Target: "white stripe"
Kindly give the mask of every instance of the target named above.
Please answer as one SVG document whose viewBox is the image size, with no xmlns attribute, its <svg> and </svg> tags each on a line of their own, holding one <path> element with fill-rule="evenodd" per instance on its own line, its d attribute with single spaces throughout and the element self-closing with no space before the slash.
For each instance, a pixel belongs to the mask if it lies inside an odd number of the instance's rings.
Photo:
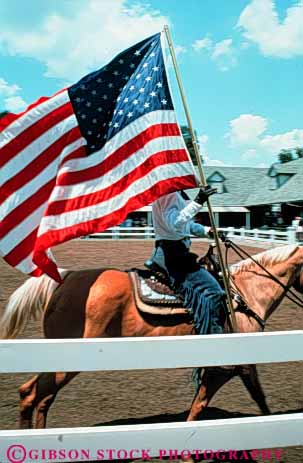
<svg viewBox="0 0 303 463">
<path fill-rule="evenodd" d="M 50 164 L 37 176 L 35 177 L 29 182 L 16 191 L 4 201 L 0 207 L 0 221 L 4 218 L 18 206 L 23 203 L 35 193 L 44 185 L 56 176 L 58 165 L 62 163 L 66 157 L 76 150 L 80 147 L 86 144 L 85 139 L 81 137 L 73 143 L 65 147 L 60 156 L 59 156 Z"/>
<path fill-rule="evenodd" d="M 159 166 L 154 169 L 145 176 L 129 185 L 127 189 L 120 194 L 113 197 L 107 201 L 84 208 L 55 215 L 43 217 L 38 233 L 38 237 L 49 230 L 58 230 L 94 219 L 102 217 L 110 213 L 113 213 L 124 206 L 130 198 L 134 197 L 143 192 L 162 180 L 167 180 L 176 177 L 180 177 L 193 174 L 191 162 L 187 161 L 185 162 L 179 162 L 170 166 L 164 165 Z"/>
<path fill-rule="evenodd" d="M 33 253 L 32 251 L 31 254 L 28 256 L 17 265 L 13 268 L 15 268 L 24 273 L 26 273 L 28 274 L 32 272 L 37 269 L 37 266 L 33 263 L 32 259 Z"/>
<path fill-rule="evenodd" d="M 118 133 L 109 141 L 104 145 L 102 149 L 82 159 L 80 164 L 78 160 L 71 160 L 67 165 L 69 170 L 77 171 L 79 170 L 83 170 L 96 165 L 110 156 L 115 151 L 145 130 L 151 126 L 156 124 L 167 123 L 176 123 L 176 119 L 174 111 L 166 111 L 160 110 L 145 114 L 127 126 Z M 185 142 L 184 147 L 185 149 Z"/>
<path fill-rule="evenodd" d="M 69 101 L 69 96 L 66 90 L 59 94 L 52 97 L 44 102 L 40 104 L 28 111 L 22 116 L 13 122 L 0 133 L 0 148 L 2 148 L 29 127 L 51 112 Z"/>
<path fill-rule="evenodd" d="M 43 213 L 46 208 L 47 201 L 37 209 L 33 213 L 29 215 L 19 224 L 3 237 L 0 242 L 0 251 L 2 255 L 6 255 L 13 249 L 23 240 L 36 228 L 39 226 Z"/>
<path fill-rule="evenodd" d="M 25 167 L 37 158 L 38 158 L 40 154 L 56 142 L 58 138 L 59 138 L 78 125 L 75 115 L 71 115 L 64 119 L 37 138 L 30 144 L 23 149 L 19 154 L 15 156 L 1 168 L 1 178 L 4 180 L 15 176 Z"/>
<path fill-rule="evenodd" d="M 140 166 L 144 162 L 154 154 L 166 150 L 184 149 L 183 141 L 180 136 L 175 136 L 173 137 L 163 137 L 152 140 L 141 149 L 133 154 L 104 175 L 91 180 L 72 185 L 60 186 L 55 187 L 50 198 L 49 203 L 58 200 L 76 198 L 82 195 L 94 193 L 111 186 L 112 185 Z M 57 175 L 61 175 L 61 169 Z M 79 164 L 83 160 L 79 159 Z"/>
</svg>

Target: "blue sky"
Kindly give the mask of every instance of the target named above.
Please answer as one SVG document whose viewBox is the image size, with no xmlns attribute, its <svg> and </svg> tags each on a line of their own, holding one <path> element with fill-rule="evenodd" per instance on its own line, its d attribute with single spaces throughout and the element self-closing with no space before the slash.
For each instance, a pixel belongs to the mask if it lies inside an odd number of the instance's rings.
<svg viewBox="0 0 303 463">
<path fill-rule="evenodd" d="M 160 30 L 166 22 L 170 26 L 193 123 L 199 137 L 201 150 L 207 163 L 221 165 L 266 166 L 277 160 L 279 150 L 303 146 L 302 97 L 303 65 L 303 0 L 188 0 L 184 1 L 178 0 L 26 0 L 0 0 L 0 108 L 18 112 L 43 95 L 49 95 L 109 61 L 116 53 L 134 43 Z M 185 119 L 176 86 L 172 85 L 179 123 L 184 123 Z"/>
</svg>

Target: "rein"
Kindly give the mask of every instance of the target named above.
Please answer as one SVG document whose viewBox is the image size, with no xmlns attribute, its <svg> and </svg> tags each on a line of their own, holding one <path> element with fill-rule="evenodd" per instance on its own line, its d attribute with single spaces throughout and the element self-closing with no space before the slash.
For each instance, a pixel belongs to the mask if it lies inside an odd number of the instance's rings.
<svg viewBox="0 0 303 463">
<path fill-rule="evenodd" d="M 290 288 L 289 288 L 277 278 L 249 254 L 239 246 L 234 243 L 228 239 L 224 239 L 224 243 L 226 248 L 226 263 L 227 259 L 228 248 L 232 248 L 237 255 L 243 260 L 243 255 L 244 256 L 250 259 L 266 273 L 270 276 L 270 278 L 282 287 L 285 291 L 285 296 L 291 301 L 301 308 L 303 308 L 303 300 Z"/>
</svg>

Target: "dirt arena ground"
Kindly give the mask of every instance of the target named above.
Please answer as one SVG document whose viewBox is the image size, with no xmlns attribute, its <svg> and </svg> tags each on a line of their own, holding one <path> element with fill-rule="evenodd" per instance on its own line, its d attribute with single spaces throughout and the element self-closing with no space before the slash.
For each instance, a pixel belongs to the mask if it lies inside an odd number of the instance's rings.
<svg viewBox="0 0 303 463">
<path fill-rule="evenodd" d="M 187 369 L 177 370 L 153 370 L 143 371 L 82 373 L 60 393 L 49 414 L 48 427 L 68 427 L 151 422 L 182 421 L 190 405 L 194 391 L 191 379 L 191 371 Z M 60 267 L 79 269 L 84 268 L 109 266 L 123 269 L 135 266 L 143 266 L 144 259 L 149 256 L 153 243 L 145 241 L 99 241 L 77 240 L 57 247 L 54 252 Z M 302 411 L 303 397 L 302 385 L 303 373 L 302 364 L 295 363 L 258 366 L 260 376 L 272 413 L 281 414 Z M 211 419 L 240 416 L 258 415 L 259 411 L 238 379 L 234 379 L 221 390 L 213 400 L 207 414 L 207 418 Z M 0 430 L 17 429 L 18 407 L 17 388 L 31 376 L 27 374 L 2 375 L 0 377 Z M 265 330 L 270 331 L 303 329 L 303 316 L 292 302 L 284 302 L 268 322 Z M 24 281 L 25 277 L 1 261 L 0 266 L 0 315 L 10 294 Z M 285 449 L 281 461 L 289 463 L 301 463 L 303 459 L 303 447 Z M 31 322 L 21 336 L 25 338 L 42 338 L 40 323 Z M 202 253 L 206 248 L 206 243 L 196 243 L 193 247 L 195 252 Z M 246 247 L 247 251 L 253 253 L 261 252 L 259 248 Z M 237 261 L 237 257 L 231 254 L 231 261 Z"/>
</svg>

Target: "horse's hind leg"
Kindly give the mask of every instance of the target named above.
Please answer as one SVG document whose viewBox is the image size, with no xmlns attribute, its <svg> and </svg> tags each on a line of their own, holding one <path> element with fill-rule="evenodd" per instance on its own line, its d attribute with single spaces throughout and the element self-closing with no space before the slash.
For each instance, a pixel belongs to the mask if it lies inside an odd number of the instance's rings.
<svg viewBox="0 0 303 463">
<path fill-rule="evenodd" d="M 258 405 L 262 413 L 266 415 L 271 414 L 270 410 L 266 402 L 265 395 L 258 376 L 256 365 L 247 365 L 240 367 L 239 375 L 250 394 L 253 399 Z"/>
<path fill-rule="evenodd" d="M 35 429 L 42 429 L 46 427 L 47 414 L 51 406 L 54 401 L 59 390 L 63 388 L 67 384 L 79 373 L 77 372 L 68 372 L 66 373 L 62 372 L 58 373 L 46 373 L 40 374 L 37 380 L 36 390 L 35 405 L 36 410 L 35 425 Z"/>
</svg>

